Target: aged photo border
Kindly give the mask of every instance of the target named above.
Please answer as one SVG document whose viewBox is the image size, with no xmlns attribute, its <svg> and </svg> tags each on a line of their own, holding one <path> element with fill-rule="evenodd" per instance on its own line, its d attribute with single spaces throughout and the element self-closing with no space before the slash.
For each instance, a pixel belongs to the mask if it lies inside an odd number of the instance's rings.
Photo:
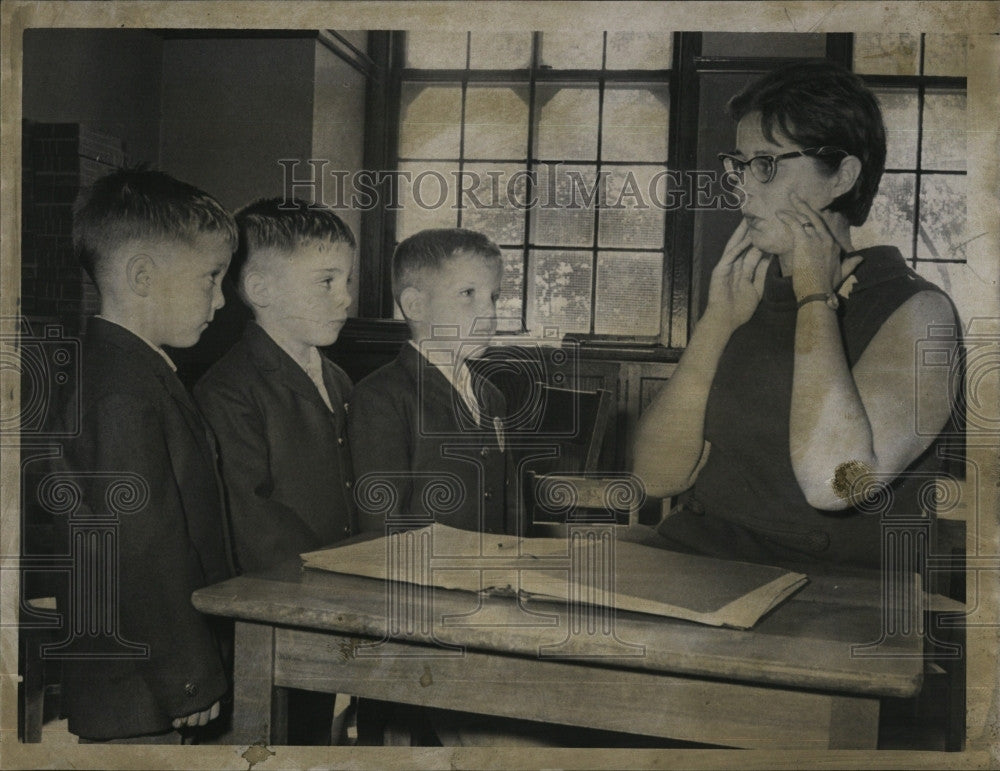
<svg viewBox="0 0 1000 771">
<path fill-rule="evenodd" d="M 995 256 L 974 266 L 983 283 L 982 315 L 992 320 L 993 334 L 1000 334 L 1000 152 L 1000 2 L 623 2 L 288 2 L 237 0 L 170 2 L 87 2 L 5 0 L 2 6 L 2 61 L 0 145 L 0 334 L 11 334 L 19 311 L 22 32 L 31 27 L 101 27 L 322 29 L 557 30 L 571 24 L 574 29 L 830 32 L 880 31 L 969 33 L 970 37 L 968 88 L 969 231 L 987 233 L 978 252 Z M 996 520 L 1000 509 L 1000 435 L 969 448 L 968 463 L 978 466 L 978 531 L 967 533 L 968 551 L 994 567 L 978 571 L 978 594 L 969 601 L 967 745 L 962 753 L 904 752 L 771 752 L 764 750 L 571 750 L 552 749 L 288 747 L 205 746 L 185 747 L 20 744 L 17 738 L 17 625 L 19 578 L 16 563 L 20 538 L 19 449 L 16 436 L 4 435 L 0 460 L 0 574 L 0 767 L 274 769 L 278 768 L 395 767 L 566 767 L 581 768 L 677 766 L 687 768 L 974 768 L 1000 766 L 1000 715 L 997 660 L 1000 649 L 1000 545 Z M 0 408 L 5 416 L 19 413 L 19 373 L 5 369 L 0 370 Z M 1000 367 L 987 374 L 980 398 L 1000 400 Z"/>
</svg>

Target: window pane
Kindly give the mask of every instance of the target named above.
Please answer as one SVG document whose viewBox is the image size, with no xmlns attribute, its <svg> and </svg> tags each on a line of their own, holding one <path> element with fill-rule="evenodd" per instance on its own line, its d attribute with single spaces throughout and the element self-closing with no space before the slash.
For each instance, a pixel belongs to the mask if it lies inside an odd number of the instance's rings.
<svg viewBox="0 0 1000 771">
<path fill-rule="evenodd" d="M 530 32 L 510 33 L 499 33 L 471 32 L 470 69 L 521 69 L 530 67 L 532 43 L 532 36 Z"/>
<path fill-rule="evenodd" d="M 654 177 L 667 168 L 650 166 L 604 168 L 607 175 L 605 203 L 600 212 L 599 241 L 600 246 L 653 248 L 658 249 L 663 247 L 665 214 L 662 206 L 666 201 L 666 175 L 661 176 L 654 181 Z"/>
<path fill-rule="evenodd" d="M 881 106 L 887 133 L 887 151 L 886 168 L 899 168 L 911 169 L 916 167 L 916 154 L 918 114 L 918 96 L 916 90 L 879 88 L 873 90 Z"/>
<path fill-rule="evenodd" d="M 590 251 L 531 251 L 529 261 L 529 309 L 528 328 L 533 334 L 541 335 L 544 327 L 556 327 L 560 337 L 569 332 L 589 332 L 590 322 L 592 268 Z"/>
<path fill-rule="evenodd" d="M 523 261 L 523 250 L 519 249 L 503 250 L 503 271 L 501 283 L 501 294 L 497 304 L 498 331 L 513 332 L 521 332 L 522 324 L 522 292 L 524 276 Z"/>
<path fill-rule="evenodd" d="M 920 226 L 917 243 L 917 259 L 966 260 L 965 244 L 967 240 L 966 229 L 967 210 L 966 191 L 966 177 L 962 175 L 925 175 L 921 180 Z"/>
<path fill-rule="evenodd" d="M 402 210 L 397 213 L 396 240 L 401 240 L 423 229 L 430 228 L 453 227 L 457 225 L 456 193 L 455 174 L 458 170 L 457 164 L 399 163 L 399 171 L 411 173 L 411 182 L 401 178 L 399 184 L 399 202 Z"/>
<path fill-rule="evenodd" d="M 943 170 L 963 170 L 967 169 L 966 156 L 966 95 L 962 92 L 951 92 L 928 89 L 925 93 L 923 139 L 921 162 L 923 168 Z"/>
<path fill-rule="evenodd" d="M 566 160 L 596 160 L 598 117 L 598 92 L 596 88 L 583 86 L 540 86 L 536 87 L 536 103 L 537 125 L 535 154 L 539 159 Z"/>
<path fill-rule="evenodd" d="M 532 219 L 530 241 L 539 245 L 566 246 L 589 246 L 593 243 L 594 221 L 594 210 L 597 198 L 597 173 L 596 166 L 541 165 L 534 168 L 537 173 L 537 184 L 533 199 L 538 203 L 531 208 Z"/>
<path fill-rule="evenodd" d="M 615 253 L 598 253 L 598 264 L 595 317 L 595 334 L 650 336 L 659 335 L 661 303 L 663 253 Z"/>
<path fill-rule="evenodd" d="M 900 250 L 904 258 L 908 259 L 912 258 L 912 248 L 915 190 L 915 174 L 885 174 L 882 179 L 868 219 L 863 226 L 852 231 L 852 243 L 855 249 L 859 249 L 877 245 L 894 245 Z"/>
<path fill-rule="evenodd" d="M 920 46 L 919 34 L 857 33 L 854 37 L 854 71 L 863 74 L 911 75 L 918 74 Z"/>
<path fill-rule="evenodd" d="M 515 165 L 500 165 L 466 164 L 463 170 L 462 191 L 462 226 L 483 232 L 498 244 L 517 244 L 524 243 L 526 190 L 525 174 L 516 174 L 523 168 Z"/>
<path fill-rule="evenodd" d="M 528 89 L 524 87 L 486 87 L 470 86 L 467 91 L 466 101 L 465 158 L 524 159 L 527 153 L 528 103 Z"/>
<path fill-rule="evenodd" d="M 452 33 L 433 31 L 420 32 L 410 31 L 406 33 L 406 66 L 411 68 L 454 69 L 465 69 L 466 63 L 467 32 Z"/>
<path fill-rule="evenodd" d="M 924 74 L 935 76 L 956 76 L 965 77 L 967 73 L 967 35 L 925 34 Z"/>
<path fill-rule="evenodd" d="M 672 65 L 672 48 L 673 36 L 671 32 L 608 32 L 607 39 L 606 69 L 670 69 Z"/>
<path fill-rule="evenodd" d="M 606 160 L 623 161 L 666 161 L 669 113 L 669 92 L 667 87 L 631 88 L 609 87 L 605 91 L 603 113 L 602 158 Z"/>
<path fill-rule="evenodd" d="M 540 66 L 558 69 L 601 69 L 602 60 L 603 32 L 571 32 L 541 32 L 540 55 Z"/>
<path fill-rule="evenodd" d="M 458 158 L 461 121 L 461 88 L 457 86 L 426 86 L 419 84 L 403 84 L 401 96 L 400 156 L 404 158 Z"/>
</svg>

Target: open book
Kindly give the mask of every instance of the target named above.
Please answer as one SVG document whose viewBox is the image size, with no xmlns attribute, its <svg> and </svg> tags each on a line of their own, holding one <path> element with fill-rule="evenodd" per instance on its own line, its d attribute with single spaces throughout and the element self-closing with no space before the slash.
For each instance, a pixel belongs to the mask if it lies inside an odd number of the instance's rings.
<svg viewBox="0 0 1000 771">
<path fill-rule="evenodd" d="M 586 531 L 567 538 L 523 538 L 466 531 L 436 524 L 422 528 L 301 555 L 306 568 L 489 594 L 516 595 L 531 601 L 575 602 L 688 620 L 709 625 L 746 629 L 808 582 L 805 575 L 773 567 L 684 554 L 615 539 L 615 528 Z"/>
</svg>

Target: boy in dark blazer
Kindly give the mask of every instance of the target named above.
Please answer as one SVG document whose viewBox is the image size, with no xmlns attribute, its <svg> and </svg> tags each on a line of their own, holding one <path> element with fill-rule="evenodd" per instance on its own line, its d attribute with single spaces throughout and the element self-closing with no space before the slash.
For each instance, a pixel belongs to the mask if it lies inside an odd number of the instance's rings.
<svg viewBox="0 0 1000 771">
<path fill-rule="evenodd" d="M 400 243 L 393 255 L 392 274 L 393 294 L 411 330 L 411 341 L 404 345 L 396 359 L 357 383 L 350 405 L 350 435 L 359 490 L 362 529 L 383 531 L 388 517 L 398 525 L 407 521 L 418 527 L 434 521 L 458 528 L 493 533 L 516 533 L 516 524 L 507 509 L 508 456 L 503 435 L 504 398 L 495 386 L 470 371 L 466 360 L 488 344 L 496 328 L 496 303 L 499 295 L 502 266 L 500 249 L 482 234 L 458 228 L 421 231 Z M 389 484 L 395 495 L 367 502 L 368 481 Z"/>
<path fill-rule="evenodd" d="M 334 343 L 347 318 L 355 247 L 354 235 L 332 210 L 300 201 L 288 202 L 278 198 L 256 202 L 235 214 L 241 240 L 230 272 L 242 297 L 254 314 L 242 337 L 195 385 L 195 396 L 217 437 L 238 569 L 244 572 L 259 571 L 291 557 L 332 544 L 356 531 L 351 462 L 347 444 L 346 404 L 351 392 L 350 378 L 317 350 Z"/>
<path fill-rule="evenodd" d="M 55 474 L 77 488 L 80 505 L 60 521 L 75 527 L 112 523 L 111 541 L 65 536 L 74 564 L 71 591 L 59 598 L 69 636 L 60 649 L 63 661 L 62 708 L 68 716 L 70 731 L 85 740 L 135 740 L 180 743 L 178 728 L 201 726 L 216 718 L 228 686 L 219 635 L 189 601 L 193 590 L 228 578 L 232 572 L 225 536 L 221 494 L 214 466 L 215 451 L 207 427 L 161 346 L 187 347 L 195 344 L 223 301 L 220 284 L 236 244 L 236 229 L 230 216 L 211 196 L 157 171 L 119 171 L 97 181 L 81 198 L 74 216 L 74 243 L 82 263 L 101 291 L 101 314 L 89 320 L 83 350 L 79 399 L 64 407 L 63 421 L 79 420 L 79 434 L 65 443 Z M 117 613 L 115 633 L 95 636 L 79 632 L 97 626 L 107 631 L 103 605 Z M 113 575 L 109 584 L 87 577 Z"/>
<path fill-rule="evenodd" d="M 332 210 L 318 205 L 278 198 L 254 202 L 235 214 L 241 240 L 230 271 L 240 294 L 254 314 L 241 339 L 197 383 L 194 394 L 217 437 L 238 569 L 243 572 L 258 571 L 346 538 L 357 530 L 352 484 L 353 474 L 348 446 L 346 404 L 352 389 L 348 376 L 317 350 L 334 343 L 347 318 L 355 248 L 354 235 Z M 295 691 L 289 703 L 292 744 L 330 744 L 334 698 L 327 694 Z"/>
<path fill-rule="evenodd" d="M 496 303 L 500 292 L 502 261 L 500 249 L 483 234 L 463 229 L 424 230 L 400 242 L 391 262 L 393 293 L 412 333 L 395 359 L 357 383 L 350 405 L 349 428 L 358 487 L 359 518 L 363 529 L 380 532 L 424 526 L 435 522 L 466 530 L 516 534 L 519 527 L 508 503 L 507 486 L 511 465 L 503 431 L 506 400 L 496 387 L 469 369 L 467 360 L 488 345 L 496 327 Z M 500 731 L 513 742 L 502 720 L 436 710 L 407 708 L 380 701 L 362 700 L 358 706 L 359 740 L 377 743 L 385 726 L 402 727 L 430 743 L 459 744 L 479 736 Z"/>
</svg>

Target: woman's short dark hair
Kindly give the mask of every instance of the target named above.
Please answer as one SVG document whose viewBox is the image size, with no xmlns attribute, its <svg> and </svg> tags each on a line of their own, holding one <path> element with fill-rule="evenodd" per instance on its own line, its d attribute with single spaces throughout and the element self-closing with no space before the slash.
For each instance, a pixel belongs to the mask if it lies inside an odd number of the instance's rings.
<svg viewBox="0 0 1000 771">
<path fill-rule="evenodd" d="M 768 141 L 775 141 L 776 131 L 803 147 L 835 146 L 842 149 L 861 160 L 861 172 L 853 188 L 833 201 L 827 208 L 843 214 L 852 226 L 862 225 L 867 218 L 885 166 L 886 152 L 886 133 L 879 104 L 871 91 L 857 75 L 830 61 L 818 60 L 789 64 L 766 74 L 729 101 L 729 112 L 737 122 L 752 112 L 761 113 L 761 130 Z M 816 158 L 835 169 L 844 156 L 833 154 Z"/>
</svg>

